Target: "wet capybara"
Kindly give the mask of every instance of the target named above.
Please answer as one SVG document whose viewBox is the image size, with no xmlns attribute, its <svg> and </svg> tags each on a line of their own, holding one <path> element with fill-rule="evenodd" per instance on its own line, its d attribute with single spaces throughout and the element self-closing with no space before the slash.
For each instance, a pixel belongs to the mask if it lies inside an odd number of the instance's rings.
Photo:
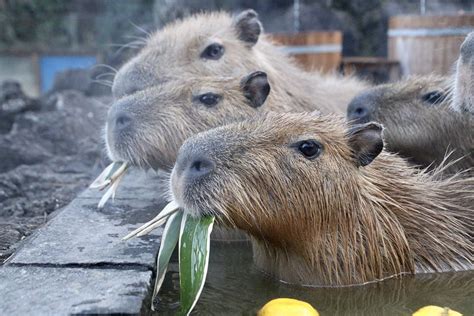
<svg viewBox="0 0 474 316">
<path fill-rule="evenodd" d="M 381 85 L 367 90 L 356 97 L 349 103 L 347 118 L 356 124 L 374 121 L 381 123 L 385 127 L 384 136 L 387 150 L 401 155 L 414 164 L 424 168 L 428 167 L 433 168 L 442 167 L 444 174 L 448 175 L 474 167 L 474 116 L 452 111 L 449 106 L 451 101 L 450 90 L 450 78 L 426 76 L 428 77 L 413 77 L 399 82 Z M 446 156 L 447 152 L 452 154 Z"/>
<path fill-rule="evenodd" d="M 173 78 L 206 77 L 220 78 L 225 77 L 241 77 L 257 70 L 266 72 L 276 97 L 283 100 L 288 95 L 296 98 L 311 99 L 315 108 L 325 112 L 334 112 L 345 113 L 347 105 L 352 98 L 368 85 L 354 78 L 345 78 L 334 75 L 326 75 L 316 72 L 306 72 L 301 69 L 263 34 L 263 29 L 256 12 L 248 9 L 235 16 L 222 12 L 205 13 L 194 15 L 170 24 L 150 36 L 145 47 L 119 70 L 114 79 L 112 90 L 116 102 L 122 102 L 125 97 L 131 108 L 143 102 L 150 102 L 162 90 L 161 85 Z M 184 115 L 181 119 L 185 123 L 189 119 Z"/>
<path fill-rule="evenodd" d="M 170 170 L 174 164 L 178 150 L 185 139 L 196 133 L 236 120 L 247 118 L 269 110 L 283 112 L 295 110 L 306 111 L 313 109 L 311 101 L 284 95 L 279 96 L 270 91 L 270 86 L 265 73 L 257 71 L 240 78 L 193 77 L 168 81 L 150 91 L 138 91 L 132 96 L 126 96 L 117 101 L 110 109 L 106 129 L 106 141 L 109 155 L 113 160 L 126 161 L 141 167 Z"/>
<path fill-rule="evenodd" d="M 451 105 L 452 109 L 459 112 L 466 112 L 474 115 L 474 32 L 471 32 L 466 38 L 460 49 L 460 56 L 457 62 L 455 78 L 453 90 L 453 99 Z"/>
<path fill-rule="evenodd" d="M 246 231 L 252 238 L 255 264 L 263 271 L 284 282 L 308 285 L 336 286 L 361 284 L 407 273 L 435 272 L 473 269 L 474 178 L 454 176 L 448 179 L 441 179 L 438 174 L 412 168 L 401 157 L 383 151 L 382 126 L 374 122 L 351 126 L 341 118 L 310 113 L 268 113 L 260 117 L 219 127 L 193 136 L 184 143 L 179 152 L 171 178 L 171 193 L 175 201 L 186 211 L 195 216 L 214 214 L 219 221 Z"/>
</svg>

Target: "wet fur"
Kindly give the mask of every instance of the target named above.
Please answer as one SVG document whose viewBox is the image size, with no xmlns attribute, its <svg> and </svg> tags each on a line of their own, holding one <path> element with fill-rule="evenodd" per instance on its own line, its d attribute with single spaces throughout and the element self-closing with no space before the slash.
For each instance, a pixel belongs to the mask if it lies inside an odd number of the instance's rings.
<svg viewBox="0 0 474 316">
<path fill-rule="evenodd" d="M 117 142 L 112 132 L 106 132 L 107 148 L 113 160 L 124 160 L 143 168 L 160 168 L 166 170 L 170 170 L 174 164 L 179 147 L 189 137 L 199 132 L 228 123 L 240 120 L 269 111 L 287 112 L 292 111 L 307 111 L 313 108 L 311 101 L 292 97 L 285 95 L 278 97 L 271 91 L 263 105 L 257 108 L 252 107 L 249 100 L 245 97 L 241 87 L 241 78 L 211 77 L 192 77 L 188 78 L 175 78 L 156 87 L 137 92 L 132 96 L 124 97 L 113 105 L 111 111 L 125 111 L 134 118 L 133 135 L 125 135 Z M 209 92 L 215 93 L 222 96 L 221 102 L 210 108 L 193 100 L 196 95 Z"/>
<path fill-rule="evenodd" d="M 384 135 L 387 150 L 399 154 L 407 159 L 412 163 L 423 168 L 435 168 L 446 162 L 453 162 L 443 169 L 443 172 L 448 175 L 474 167 L 474 116 L 453 111 L 450 107 L 453 98 L 452 85 L 453 80 L 449 77 L 424 76 L 426 77 L 413 77 L 399 82 L 382 85 L 372 88 L 354 98 L 349 107 L 359 104 L 364 105 L 370 113 L 367 119 L 381 123 L 385 128 Z M 424 100 L 423 96 L 431 92 L 438 92 L 443 96 L 439 101 L 432 104 Z"/>
<path fill-rule="evenodd" d="M 258 69 L 267 73 L 272 90 L 270 97 L 264 106 L 264 110 L 283 111 L 320 110 L 325 113 L 336 112 L 343 113 L 349 101 L 368 85 L 358 79 L 333 75 L 324 75 L 317 72 L 305 72 L 286 56 L 262 33 L 253 46 L 242 40 L 236 17 L 223 12 L 214 12 L 194 15 L 170 24 L 149 37 L 144 48 L 120 69 L 115 77 L 112 90 L 115 98 L 113 108 L 126 109 L 136 116 L 140 127 L 135 139 L 116 144 L 107 139 L 108 149 L 111 158 L 115 160 L 126 160 L 144 167 L 168 168 L 172 166 L 179 146 L 186 138 L 194 133 L 223 124 L 232 120 L 251 117 L 261 111 L 249 108 L 242 109 L 233 102 L 221 105 L 218 110 L 210 109 L 206 111 L 192 107 L 181 108 L 184 102 L 190 103 L 190 99 L 183 99 L 182 89 L 189 79 L 193 82 L 193 88 L 207 86 L 222 80 L 221 88 L 226 88 L 226 80 L 230 77 L 239 79 Z M 226 48 L 223 57 L 218 60 L 206 60 L 200 57 L 201 52 L 211 43 L 221 43 Z M 255 14 L 249 11 L 242 15 Z M 193 78 L 201 80 L 198 84 Z"/>
<path fill-rule="evenodd" d="M 473 268 L 474 178 L 458 175 L 445 179 L 439 176 L 442 170 L 429 171 L 413 169 L 399 156 L 383 152 L 367 167 L 356 167 L 354 155 L 348 144 L 347 126 L 341 118 L 307 114 L 269 114 L 262 118 L 229 125 L 196 135 L 183 144 L 181 153 L 192 148 L 213 157 L 217 168 L 207 179 L 193 185 L 183 183 L 173 174 L 172 181 L 173 196 L 182 207 L 196 215 L 212 213 L 229 226 L 240 228 L 251 235 L 256 266 L 281 281 L 299 284 L 331 286 L 362 284 L 406 273 L 433 272 L 468 270 Z M 324 145 L 323 154 L 313 161 L 308 161 L 288 145 L 306 138 L 315 138 Z"/>
</svg>

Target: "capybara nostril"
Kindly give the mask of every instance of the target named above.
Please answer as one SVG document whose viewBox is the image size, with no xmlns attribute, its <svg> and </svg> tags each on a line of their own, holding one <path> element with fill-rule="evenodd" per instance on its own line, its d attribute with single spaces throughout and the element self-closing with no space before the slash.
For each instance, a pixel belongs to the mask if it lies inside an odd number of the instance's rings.
<svg viewBox="0 0 474 316">
<path fill-rule="evenodd" d="M 362 117 L 366 115 L 367 113 L 366 109 L 361 107 L 359 107 L 355 109 L 354 114 L 359 117 Z"/>
<path fill-rule="evenodd" d="M 356 105 L 358 106 L 353 106 L 348 108 L 348 119 L 356 121 L 360 123 L 364 123 L 370 121 L 370 117 L 368 109 L 364 106 L 362 105 Z"/>
<path fill-rule="evenodd" d="M 193 180 L 203 177 L 211 173 L 214 169 L 215 165 L 209 158 L 203 157 L 199 157 L 197 158 L 191 159 L 191 164 L 190 162 L 189 166 L 185 172 L 185 177 L 192 181 Z"/>
<path fill-rule="evenodd" d="M 132 119 L 129 115 L 122 112 L 116 115 L 115 122 L 115 126 L 116 130 L 123 130 L 127 128 L 131 125 L 132 121 Z"/>
</svg>

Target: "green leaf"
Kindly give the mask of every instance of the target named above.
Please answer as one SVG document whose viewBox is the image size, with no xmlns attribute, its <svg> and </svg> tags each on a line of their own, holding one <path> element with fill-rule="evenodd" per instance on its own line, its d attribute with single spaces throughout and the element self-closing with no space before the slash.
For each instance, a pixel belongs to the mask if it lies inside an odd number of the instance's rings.
<svg viewBox="0 0 474 316">
<path fill-rule="evenodd" d="M 182 217 L 180 237 L 179 240 L 180 247 L 179 252 L 180 288 L 180 298 L 181 304 L 180 315 L 189 315 L 197 302 L 203 288 L 207 274 L 209 258 L 210 236 L 214 221 L 214 217 L 210 216 L 195 218 L 186 213 Z"/>
<path fill-rule="evenodd" d="M 166 225 L 163 232 L 159 251 L 157 259 L 157 275 L 154 288 L 152 299 L 151 309 L 154 310 L 153 303 L 163 282 L 171 256 L 179 239 L 181 223 L 183 215 L 183 211 L 178 211 L 170 216 L 167 221 Z"/>
</svg>

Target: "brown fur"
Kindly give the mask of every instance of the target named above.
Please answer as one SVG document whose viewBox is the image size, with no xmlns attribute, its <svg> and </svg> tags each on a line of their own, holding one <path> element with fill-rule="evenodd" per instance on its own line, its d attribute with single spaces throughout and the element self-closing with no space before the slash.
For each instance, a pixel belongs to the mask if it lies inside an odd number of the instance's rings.
<svg viewBox="0 0 474 316">
<path fill-rule="evenodd" d="M 115 77 L 113 88 L 114 97 L 118 100 L 125 96 L 133 97 L 136 91 L 148 90 L 151 98 L 154 91 L 159 92 L 158 85 L 174 77 L 184 78 L 193 77 L 211 77 L 218 78 L 224 76 L 240 77 L 256 70 L 261 70 L 267 73 L 277 99 L 283 98 L 287 95 L 312 100 L 315 107 L 323 112 L 335 112 L 344 113 L 348 102 L 367 85 L 353 78 L 344 78 L 333 75 L 323 75 L 317 72 L 308 73 L 297 67 L 295 63 L 272 44 L 261 31 L 261 26 L 255 11 L 248 10 L 235 17 L 223 12 L 218 12 L 198 14 L 175 22 L 158 31 L 149 38 L 146 45 L 139 54 L 122 67 Z M 199 56 L 207 46 L 213 43 L 221 43 L 225 49 L 224 55 L 218 60 L 205 59 Z M 239 34 L 252 31 L 240 22 L 249 16 L 253 27 L 258 27 L 257 43 L 247 43 Z"/>
<path fill-rule="evenodd" d="M 399 82 L 377 86 L 362 93 L 351 102 L 348 108 L 348 119 L 357 123 L 375 121 L 383 124 L 385 128 L 384 135 L 386 142 L 386 149 L 407 158 L 411 162 L 424 168 L 428 167 L 435 168 L 446 162 L 454 162 L 442 171 L 446 174 L 451 174 L 474 167 L 474 117 L 472 116 L 452 111 L 449 107 L 451 101 L 450 94 L 450 78 L 429 77 L 414 77 Z M 363 117 L 359 116 L 354 112 L 362 107 L 366 112 Z M 451 153 L 446 159 L 446 153 Z"/>
<path fill-rule="evenodd" d="M 196 133 L 234 121 L 251 117 L 257 114 L 269 111 L 287 112 L 292 111 L 307 111 L 313 108 L 310 100 L 294 98 L 286 94 L 279 96 L 274 93 L 273 88 L 264 104 L 256 108 L 250 106 L 250 100 L 245 97 L 241 84 L 242 78 L 208 77 L 190 77 L 168 81 L 152 89 L 136 92 L 133 96 L 125 97 L 113 105 L 108 116 L 113 118 L 115 113 L 125 111 L 133 120 L 133 129 L 125 135 L 115 133 L 106 125 L 106 137 L 109 156 L 114 160 L 124 160 L 145 168 L 149 167 L 167 169 L 171 169 L 174 164 L 178 150 L 184 140 Z M 195 100 L 196 96 L 210 92 L 220 95 L 221 99 L 218 104 L 210 108 Z"/>
<path fill-rule="evenodd" d="M 460 49 L 460 56 L 457 62 L 453 94 L 453 101 L 451 104 L 451 108 L 456 111 L 474 114 L 474 32 L 471 32 L 466 38 Z"/>
<path fill-rule="evenodd" d="M 346 124 L 341 118 L 306 113 L 302 114 L 269 114 L 264 117 L 220 127 L 194 136 L 186 141 L 182 147 L 173 171 L 171 184 L 173 197 L 184 209 L 197 216 L 208 213 L 216 214 L 221 221 L 246 231 L 252 236 L 255 263 L 262 270 L 283 281 L 300 284 L 332 286 L 360 284 L 406 273 L 468 270 L 473 268 L 474 178 L 455 176 L 448 179 L 440 179 L 439 171 L 431 172 L 410 168 L 405 161 L 396 155 L 383 152 L 369 165 L 360 168 L 355 158 L 358 154 L 351 144 L 352 140 Z M 215 166 L 210 174 L 195 181 L 187 179 L 185 165 L 193 156 L 208 157 Z M 313 160 L 303 157 L 294 146 L 295 142 L 314 138 L 324 146 L 321 155 Z"/>
</svg>

